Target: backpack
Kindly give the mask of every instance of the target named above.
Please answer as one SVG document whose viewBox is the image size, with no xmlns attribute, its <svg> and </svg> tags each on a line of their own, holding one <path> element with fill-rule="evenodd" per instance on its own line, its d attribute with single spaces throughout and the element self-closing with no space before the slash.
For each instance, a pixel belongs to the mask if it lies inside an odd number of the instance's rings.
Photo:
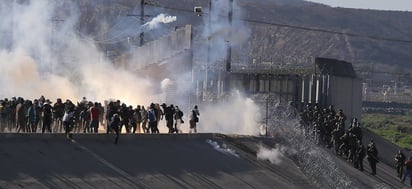
<svg viewBox="0 0 412 189">
<path fill-rule="evenodd" d="M 155 122 L 156 120 L 156 116 L 153 109 L 150 109 L 148 112 L 149 123 L 150 122 Z"/>
<path fill-rule="evenodd" d="M 43 106 L 43 116 L 49 118 L 53 117 L 52 116 L 52 110 L 50 105 L 48 104 L 47 104 Z"/>
</svg>

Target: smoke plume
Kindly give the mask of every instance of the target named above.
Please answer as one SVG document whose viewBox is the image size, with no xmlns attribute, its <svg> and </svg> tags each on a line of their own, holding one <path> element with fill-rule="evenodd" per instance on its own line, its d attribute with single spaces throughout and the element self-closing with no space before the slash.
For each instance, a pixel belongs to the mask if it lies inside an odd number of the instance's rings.
<svg viewBox="0 0 412 189">
<path fill-rule="evenodd" d="M 280 145 L 278 145 L 274 148 L 270 149 L 260 144 L 257 153 L 257 159 L 262 160 L 267 160 L 271 162 L 272 164 L 276 164 L 277 165 L 281 163 L 285 153 L 286 149 L 286 148 Z"/>
<path fill-rule="evenodd" d="M 139 104 L 147 104 L 158 99 L 158 93 L 153 90 L 158 83 L 153 83 L 149 78 L 140 78 L 134 73 L 113 65 L 106 57 L 106 52 L 99 51 L 94 42 L 79 36 L 75 28 L 79 20 L 79 9 L 76 5 L 67 2 L 41 1 L 20 2 L 12 1 L 1 1 L 0 14 L 4 20 L 0 24 L 1 37 L 7 40 L 0 41 L 0 83 L 0 98 L 9 98 L 13 96 L 19 96 L 31 99 L 35 99 L 43 95 L 53 101 L 57 98 L 70 99 L 75 102 L 85 96 L 92 101 L 103 101 L 109 99 L 120 99 L 124 102 L 134 105 Z M 61 16 L 55 14 L 57 8 L 66 10 L 67 15 Z"/>
<path fill-rule="evenodd" d="M 221 145 L 217 144 L 219 143 L 210 139 L 207 139 L 206 142 L 207 143 L 211 145 L 214 149 L 222 153 L 235 156 L 235 157 L 239 158 L 239 156 L 236 152 L 235 150 L 228 148 L 226 144 L 224 143 Z"/>
<path fill-rule="evenodd" d="M 176 98 L 181 98 L 180 94 L 190 94 L 193 90 L 192 73 L 180 73 L 175 77 L 154 80 L 146 76 L 140 76 L 130 69 L 119 66 L 114 66 L 108 56 L 110 52 L 98 49 L 97 44 L 113 43 L 123 40 L 127 40 L 127 36 L 140 32 L 140 26 L 137 22 L 128 29 L 110 33 L 110 39 L 104 39 L 82 35 L 78 30 L 81 13 L 79 5 L 72 1 L 0 1 L 0 15 L 3 19 L 0 23 L 0 79 L 0 98 L 22 97 L 28 99 L 36 99 L 43 95 L 54 103 L 57 98 L 70 99 L 74 102 L 79 101 L 84 97 L 91 101 L 97 101 L 102 102 L 109 99 L 118 99 L 130 105 L 147 105 L 151 102 L 162 102 L 165 91 L 174 86 L 178 92 Z M 201 114 L 198 132 L 219 132 L 258 135 L 257 123 L 260 119 L 260 111 L 254 101 L 235 92 L 232 98 L 222 103 L 199 106 Z M 210 23 L 204 16 L 205 27 L 202 36 L 213 48 L 210 52 L 211 64 L 215 64 L 225 57 L 224 52 L 230 39 L 232 45 L 240 43 L 247 38 L 249 29 L 236 19 L 239 15 L 240 9 L 236 8 L 232 25 L 228 25 L 227 18 L 220 16 L 228 13 L 229 6 L 226 0 L 213 1 Z M 156 29 L 159 24 L 177 21 L 177 17 L 161 14 L 144 25 L 145 28 Z M 202 48 L 197 48 L 194 54 L 204 58 L 207 52 L 204 44 Z M 145 62 L 146 52 L 140 52 L 138 48 L 134 54 Z M 188 120 L 191 108 L 187 106 L 180 106 L 185 112 L 185 119 Z M 228 35 L 234 31 L 243 31 L 242 36 Z M 188 99 L 177 99 L 175 105 L 188 102 Z M 116 28 L 126 24 L 115 23 Z M 188 131 L 188 125 L 184 125 L 183 131 Z M 199 64 L 205 64 L 205 59 Z"/>
<path fill-rule="evenodd" d="M 178 19 L 177 18 L 176 16 L 168 16 L 162 13 L 155 17 L 150 21 L 142 25 L 142 27 L 148 27 L 150 29 L 155 29 L 160 24 L 165 24 L 169 23 L 174 22 Z"/>
<path fill-rule="evenodd" d="M 245 97 L 236 90 L 231 98 L 224 102 L 220 102 L 219 104 L 215 104 L 207 105 L 203 107 L 199 107 L 201 112 L 199 117 L 200 121 L 198 128 L 199 131 L 204 132 L 212 132 L 228 134 L 259 135 L 259 129 L 258 124 L 261 119 L 261 113 L 260 109 L 256 103 L 252 99 Z"/>
</svg>

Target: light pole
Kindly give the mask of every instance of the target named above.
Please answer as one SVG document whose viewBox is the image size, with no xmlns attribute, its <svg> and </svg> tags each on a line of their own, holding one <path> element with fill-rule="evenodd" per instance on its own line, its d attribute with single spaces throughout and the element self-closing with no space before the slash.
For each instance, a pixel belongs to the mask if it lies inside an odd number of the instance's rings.
<svg viewBox="0 0 412 189">
<path fill-rule="evenodd" d="M 226 66 L 225 72 L 221 70 L 218 70 L 219 76 L 219 81 L 221 80 L 220 76 L 221 74 L 220 73 L 224 72 L 223 76 L 224 74 L 223 86 L 222 88 L 224 92 L 228 92 L 230 89 L 229 81 L 230 79 L 229 75 L 231 70 L 231 56 L 232 52 L 231 43 L 230 39 L 232 35 L 233 9 L 234 0 L 229 0 L 228 20 L 229 30 L 229 38 L 226 42 L 226 49 L 225 68 Z M 210 63 L 210 58 L 211 44 L 210 46 L 211 40 L 211 28 L 212 20 L 211 22 L 212 12 L 212 1 L 214 0 L 209 0 L 209 9 L 208 26 L 208 30 L 207 34 L 208 38 L 207 43 L 208 41 L 207 48 L 207 60 L 205 74 L 204 90 L 207 95 L 208 92 L 209 84 L 208 71 L 209 73 Z"/>
<path fill-rule="evenodd" d="M 208 95 L 208 84 L 209 86 L 208 77 L 208 73 L 210 62 L 210 54 L 211 48 L 210 44 L 211 36 L 210 38 L 211 32 L 211 25 L 212 7 L 212 0 L 209 0 L 209 6 L 208 23 L 207 40 L 207 60 L 205 68 L 205 79 L 203 89 L 204 87 L 203 97 L 203 101 L 205 101 L 207 97 L 204 97 Z"/>
</svg>

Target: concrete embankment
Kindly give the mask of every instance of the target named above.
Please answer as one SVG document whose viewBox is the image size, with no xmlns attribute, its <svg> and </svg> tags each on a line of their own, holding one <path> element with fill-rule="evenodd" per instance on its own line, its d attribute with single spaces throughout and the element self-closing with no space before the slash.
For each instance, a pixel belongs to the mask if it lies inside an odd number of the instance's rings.
<svg viewBox="0 0 412 189">
<path fill-rule="evenodd" d="M 253 153 L 244 150 L 226 141 L 224 135 L 214 134 L 190 134 L 169 135 L 165 134 L 155 135 L 146 134 L 136 135 L 121 135 L 119 144 L 114 144 L 114 135 L 96 134 L 82 134 L 74 135 L 72 140 L 67 140 L 63 134 L 0 134 L 0 188 L 7 188 L 274 188 L 314 188 L 309 179 L 298 169 L 294 163 L 286 158 L 280 165 L 273 165 L 266 161 L 258 161 Z M 254 143 L 259 143 L 258 139 L 250 139 Z M 221 153 L 229 150 L 232 153 Z"/>
<path fill-rule="evenodd" d="M 141 134 L 133 135 L 125 134 L 120 136 L 119 144 L 114 144 L 115 135 L 97 134 L 74 134 L 72 140 L 68 139 L 62 134 L 30 134 L 2 133 L 0 137 L 0 188 L 306 188 L 324 188 L 318 184 L 319 178 L 315 179 L 308 175 L 299 163 L 298 158 L 288 155 L 280 156 L 281 161 L 277 164 L 273 164 L 266 160 L 258 160 L 256 154 L 260 145 L 271 148 L 283 142 L 272 138 L 204 133 L 200 134 Z M 381 161 L 378 165 L 378 174 L 374 176 L 370 174 L 370 169 L 366 158 L 364 161 L 365 171 L 361 172 L 340 156 L 336 156 L 332 150 L 320 147 L 318 158 L 330 157 L 332 162 L 336 163 L 337 171 L 351 180 L 353 186 L 361 188 L 403 188 L 408 185 L 403 184 L 396 178 L 393 157 L 398 147 L 366 130 L 364 136 L 365 144 L 370 138 L 374 139 L 379 151 Z M 322 170 L 320 165 L 318 171 L 324 171 L 336 174 L 335 170 Z"/>
</svg>

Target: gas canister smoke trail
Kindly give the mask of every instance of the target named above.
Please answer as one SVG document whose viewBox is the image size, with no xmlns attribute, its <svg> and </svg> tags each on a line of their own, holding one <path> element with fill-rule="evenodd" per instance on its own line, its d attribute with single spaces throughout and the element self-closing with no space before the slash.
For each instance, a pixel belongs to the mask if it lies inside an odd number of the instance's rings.
<svg viewBox="0 0 412 189">
<path fill-rule="evenodd" d="M 153 29 L 157 27 L 162 23 L 165 24 L 169 23 L 174 22 L 178 19 L 177 18 L 176 16 L 168 16 L 162 13 L 163 14 L 160 14 L 154 18 L 149 22 L 146 23 L 141 26 L 144 27 L 148 27 L 148 29 Z"/>
</svg>

